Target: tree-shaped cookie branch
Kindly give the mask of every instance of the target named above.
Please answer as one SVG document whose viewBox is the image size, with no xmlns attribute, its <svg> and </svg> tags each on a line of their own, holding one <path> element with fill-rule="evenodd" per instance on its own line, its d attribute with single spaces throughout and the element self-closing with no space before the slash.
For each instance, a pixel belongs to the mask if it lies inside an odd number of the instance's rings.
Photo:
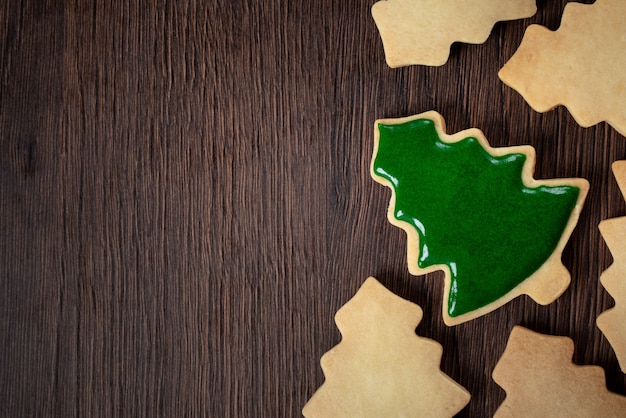
<svg viewBox="0 0 626 418">
<path fill-rule="evenodd" d="M 445 324 L 453 325 L 484 315 L 522 294 L 529 294 L 537 303 L 546 304 L 556 299 L 569 286 L 570 274 L 561 262 L 562 251 L 578 219 L 589 185 L 585 179 L 536 180 L 532 177 L 535 163 L 534 148 L 527 146 L 492 149 L 479 129 L 471 129 L 452 135 L 446 135 L 443 118 L 435 111 L 406 118 L 380 120 L 376 122 L 371 174 L 374 179 L 392 190 L 388 216 L 390 222 L 406 231 L 408 243 L 407 257 L 409 273 L 418 275 L 442 269 L 446 272 L 443 311 Z"/>
<path fill-rule="evenodd" d="M 416 335 L 415 330 L 422 317 L 422 311 L 418 305 L 400 298 L 388 290 L 371 276 L 365 282 L 355 296 L 336 313 L 335 321 L 342 335 L 342 341 L 322 357 L 321 364 L 326 380 L 303 408 L 304 417 L 400 417 L 413 416 L 452 417 L 469 402 L 470 394 L 439 369 L 442 352 L 441 346 L 436 342 Z"/>
<path fill-rule="evenodd" d="M 597 0 L 592 4 L 568 3 L 565 7 L 560 28 L 554 32 L 542 26 L 536 25 L 529 26 L 517 51 L 498 73 L 502 81 L 520 93 L 533 109 L 539 112 L 545 112 L 559 105 L 565 105 L 579 124 L 585 128 L 605 120 L 622 134 L 626 135 L 626 49 L 626 0 Z"/>
<path fill-rule="evenodd" d="M 397 67 L 417 64 L 435 66 L 443 65 L 448 59 L 451 45 L 455 42 L 478 44 L 485 42 L 496 22 L 530 17 L 536 13 L 535 0 L 382 0 L 372 6 L 372 14 L 381 36 L 387 64 L 391 67 Z"/>
<path fill-rule="evenodd" d="M 506 397 L 494 417 L 626 417 L 626 397 L 608 391 L 603 369 L 598 366 L 577 366 L 571 361 L 574 350 L 573 341 L 566 337 L 558 337 L 539 334 L 517 325 L 512 331 L 506 348 L 493 373 L 493 378 L 506 392 Z"/>
<path fill-rule="evenodd" d="M 626 373 L 626 217 L 605 220 L 599 224 L 599 229 L 613 256 L 614 260 L 613 264 L 602 274 L 600 279 L 602 284 L 610 295 L 615 299 L 615 307 L 606 311 L 597 318 L 597 324 L 615 351 L 622 371 Z M 626 196 L 626 161 L 616 161 L 612 166 L 615 177 L 623 195 Z"/>
</svg>

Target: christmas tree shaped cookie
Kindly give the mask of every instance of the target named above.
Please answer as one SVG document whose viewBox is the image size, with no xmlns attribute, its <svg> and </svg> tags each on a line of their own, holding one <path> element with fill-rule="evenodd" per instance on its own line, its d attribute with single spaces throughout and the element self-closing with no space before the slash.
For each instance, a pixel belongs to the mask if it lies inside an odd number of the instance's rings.
<svg viewBox="0 0 626 418">
<path fill-rule="evenodd" d="M 372 14 L 381 36 L 387 62 L 390 67 L 397 67 L 416 64 L 435 66 L 443 65 L 447 61 L 452 43 L 459 42 L 478 44 L 485 42 L 496 22 L 530 17 L 536 13 L 535 0 L 389 0 L 376 2 L 372 7 Z"/>
<path fill-rule="evenodd" d="M 496 412 L 494 417 L 626 417 L 626 397 L 607 391 L 604 370 L 598 366 L 576 366 L 571 360 L 574 349 L 572 340 L 566 337 L 558 337 L 539 334 L 517 325 L 512 331 L 507 347 L 493 372 L 493 378 L 506 392 L 505 400 Z"/>
<path fill-rule="evenodd" d="M 393 189 L 388 215 L 390 222 L 406 231 L 408 242 L 408 267 L 411 274 L 418 275 L 438 270 L 445 270 L 445 297 L 443 312 L 445 324 L 454 325 L 472 319 L 496 309 L 521 294 L 529 294 L 537 303 L 546 304 L 556 299 L 569 286 L 570 274 L 561 262 L 561 253 L 578 219 L 589 185 L 585 179 L 536 180 L 532 177 L 535 163 L 534 148 L 527 146 L 491 149 L 481 131 L 473 128 L 453 135 L 446 135 L 443 118 L 437 112 L 429 112 L 408 118 L 380 120 L 375 123 L 375 141 L 371 172 L 373 179 Z"/>
<path fill-rule="evenodd" d="M 342 335 L 342 341 L 323 356 L 321 362 L 326 380 L 304 407 L 303 414 L 307 418 L 324 417 L 368 417 L 453 416 L 469 402 L 470 394 L 439 369 L 442 352 L 442 348 L 437 342 L 415 335 L 415 329 L 423 316 L 420 307 L 395 295 L 370 276 L 353 298 L 336 313 L 335 321 Z"/>
<path fill-rule="evenodd" d="M 518 50 L 499 72 L 502 81 L 519 92 L 535 111 L 545 112 L 559 105 L 565 105 L 579 124 L 585 128 L 605 120 L 622 134 L 626 134 L 626 0 L 598 0 L 590 5 L 570 2 L 565 7 L 560 28 L 554 32 L 538 25 L 529 26 Z"/>
<path fill-rule="evenodd" d="M 598 227 L 614 258 L 614 262 L 601 276 L 601 283 L 616 301 L 615 307 L 606 311 L 597 318 L 597 324 L 613 347 L 623 372 L 626 372 L 626 242 L 626 217 L 604 220 Z M 626 161 L 618 161 L 613 164 L 613 171 L 623 195 L 626 196 Z"/>
</svg>

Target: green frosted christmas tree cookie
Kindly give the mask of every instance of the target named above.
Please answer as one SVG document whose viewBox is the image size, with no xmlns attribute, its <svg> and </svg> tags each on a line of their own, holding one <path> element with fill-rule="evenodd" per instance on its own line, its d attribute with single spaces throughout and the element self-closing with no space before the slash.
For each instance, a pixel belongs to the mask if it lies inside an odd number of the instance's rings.
<svg viewBox="0 0 626 418">
<path fill-rule="evenodd" d="M 378 120 L 375 124 L 375 142 L 371 170 L 374 180 L 393 189 L 388 216 L 391 223 L 406 231 L 408 240 L 408 266 L 410 274 L 419 275 L 438 270 L 445 270 L 445 296 L 443 312 L 445 324 L 455 325 L 475 318 L 496 309 L 521 294 L 527 294 L 540 304 L 549 304 L 563 293 L 570 283 L 570 274 L 561 262 L 562 251 L 577 222 L 589 185 L 585 179 L 536 180 L 532 177 L 535 163 L 535 151 L 530 145 L 492 149 L 479 129 L 471 129 L 447 136 L 442 116 L 433 111 L 406 118 Z"/>
</svg>

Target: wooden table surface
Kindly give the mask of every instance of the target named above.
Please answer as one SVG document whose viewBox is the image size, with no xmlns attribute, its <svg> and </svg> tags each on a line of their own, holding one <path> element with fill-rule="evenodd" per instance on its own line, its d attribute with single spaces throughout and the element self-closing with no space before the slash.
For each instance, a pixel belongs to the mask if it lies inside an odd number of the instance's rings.
<svg viewBox="0 0 626 418">
<path fill-rule="evenodd" d="M 250 0 L 134 2 L 8 0 L 0 6 L 0 416 L 178 416 L 257 417 L 298 416 L 304 404 L 324 380 L 319 358 L 341 339 L 332 317 L 370 275 L 395 293 L 422 306 L 425 315 L 416 332 L 444 345 L 441 369 L 471 392 L 472 400 L 459 416 L 491 416 L 506 395 L 490 376 L 516 323 L 540 332 L 572 337 L 575 344 L 574 363 L 601 365 L 606 371 L 608 388 L 624 395 L 626 382 L 611 347 L 595 324 L 597 315 L 615 303 L 597 280 L 613 260 L 597 228 L 601 220 L 626 214 L 625 204 L 611 172 L 611 162 L 626 158 L 626 139 L 604 122 L 587 129 L 579 127 L 564 107 L 539 115 L 496 74 L 518 47 L 526 27 L 533 22 L 557 29 L 566 0 L 538 1 L 538 13 L 532 18 L 497 24 L 483 45 L 455 44 L 445 66 L 390 69 L 385 62 L 380 38 L 369 10 L 374 1 L 254 1 Z M 580 220 L 562 257 L 572 276 L 572 285 L 556 302 L 544 307 L 524 296 L 483 317 L 452 328 L 442 322 L 443 272 L 415 278 L 406 271 L 406 234 L 385 219 L 390 192 L 369 177 L 375 119 L 406 116 L 434 109 L 445 117 L 449 133 L 478 126 L 493 146 L 530 144 L 537 149 L 536 178 L 585 177 L 592 185 Z"/>
</svg>

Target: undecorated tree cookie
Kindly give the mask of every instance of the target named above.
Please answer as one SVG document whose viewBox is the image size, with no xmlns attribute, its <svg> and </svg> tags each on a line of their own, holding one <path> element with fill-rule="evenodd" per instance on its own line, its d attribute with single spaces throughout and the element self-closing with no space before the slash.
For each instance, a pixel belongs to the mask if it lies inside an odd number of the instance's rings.
<svg viewBox="0 0 626 418">
<path fill-rule="evenodd" d="M 608 269 L 604 271 L 600 278 L 602 284 L 610 295 L 615 299 L 615 307 L 606 311 L 597 318 L 597 324 L 613 348 L 618 359 L 622 371 L 626 373 L 626 216 L 602 221 L 598 227 L 614 258 L 614 262 Z M 626 196 L 626 161 L 618 161 L 613 163 L 613 171 L 618 184 L 623 195 Z"/>
<path fill-rule="evenodd" d="M 446 324 L 455 325 L 491 312 L 519 295 L 527 294 L 540 304 L 549 304 L 563 293 L 570 283 L 570 274 L 561 261 L 562 251 L 578 220 L 589 186 L 585 179 L 534 180 L 535 152 L 531 146 L 491 148 L 480 130 L 470 129 L 451 135 L 446 134 L 443 117 L 432 111 L 406 118 L 377 120 L 374 127 L 374 149 L 371 167 L 372 179 L 392 189 L 388 215 L 390 223 L 403 229 L 407 235 L 407 257 L 409 273 L 419 276 L 439 269 L 445 271 L 445 299 L 443 305 L 443 316 Z"/>
<path fill-rule="evenodd" d="M 506 398 L 496 412 L 495 417 L 587 417 L 591 418 L 610 417 L 626 417 L 626 397 L 608 391 L 604 371 L 600 366 L 578 366 L 571 362 L 574 346 L 572 340 L 566 337 L 549 336 L 534 332 L 517 325 L 512 331 L 506 348 L 493 373 L 493 380 L 506 391 Z"/>
<path fill-rule="evenodd" d="M 336 313 L 335 321 L 342 335 L 342 341 L 322 357 L 321 364 L 326 380 L 305 406 L 302 412 L 305 417 L 359 417 L 453 417 L 470 401 L 470 394 L 463 388 L 442 372 L 439 367 L 443 348 L 435 341 L 418 336 L 414 331 L 422 317 L 422 310 L 418 305 L 403 299 L 389 291 L 375 279 L 370 277 L 365 282 L 355 296 Z"/>
<path fill-rule="evenodd" d="M 372 6 L 372 14 L 380 33 L 387 63 L 391 68 L 417 64 L 433 66 L 444 65 L 448 59 L 451 45 L 455 42 L 478 44 L 486 42 L 495 22 L 530 17 L 536 13 L 535 0 L 382 0 Z"/>
<path fill-rule="evenodd" d="M 626 135 L 626 0 L 597 0 L 592 5 L 569 2 L 565 7 L 560 28 L 555 32 L 538 25 L 529 26 L 517 51 L 499 72 L 499 76 L 503 82 L 519 92 L 534 110 L 542 113 L 560 105 L 565 105 L 579 124 L 585 128 L 603 121 L 607 122 L 623 135 Z"/>
</svg>

